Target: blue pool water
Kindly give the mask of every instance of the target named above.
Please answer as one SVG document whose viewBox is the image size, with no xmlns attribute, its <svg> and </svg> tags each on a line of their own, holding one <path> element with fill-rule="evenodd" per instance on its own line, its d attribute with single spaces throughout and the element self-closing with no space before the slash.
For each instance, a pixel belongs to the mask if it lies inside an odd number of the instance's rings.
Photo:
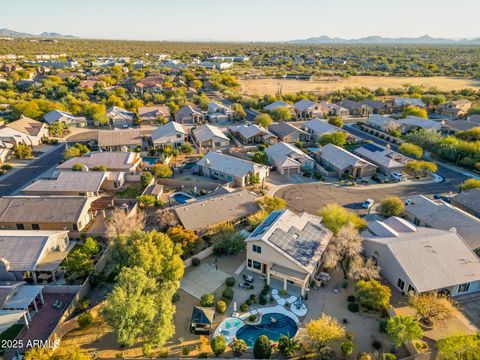
<svg viewBox="0 0 480 360">
<path fill-rule="evenodd" d="M 249 347 L 253 347 L 257 338 L 262 335 L 266 335 L 270 340 L 277 341 L 284 335 L 291 337 L 295 336 L 298 328 L 294 320 L 287 316 L 279 313 L 264 314 L 261 323 L 257 325 L 246 325 L 239 329 L 236 334 L 236 337 L 245 341 Z M 274 324 L 271 320 L 272 318 L 277 319 Z"/>
<path fill-rule="evenodd" d="M 155 165 L 158 161 L 158 158 L 156 157 L 143 157 L 142 160 L 144 162 L 151 166 Z"/>
<path fill-rule="evenodd" d="M 173 194 L 172 197 L 174 200 L 180 204 L 184 204 L 188 202 L 186 201 L 193 199 L 193 197 L 187 194 L 181 193 L 175 193 L 177 194 Z"/>
</svg>

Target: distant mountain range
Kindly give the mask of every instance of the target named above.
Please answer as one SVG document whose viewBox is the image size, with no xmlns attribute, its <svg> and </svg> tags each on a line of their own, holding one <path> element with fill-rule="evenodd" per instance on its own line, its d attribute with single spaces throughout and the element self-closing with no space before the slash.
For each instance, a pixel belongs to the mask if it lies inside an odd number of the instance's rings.
<svg viewBox="0 0 480 360">
<path fill-rule="evenodd" d="M 37 35 L 32 34 L 28 33 L 19 32 L 12 30 L 4 28 L 0 30 L 0 37 L 18 37 L 39 38 L 76 38 L 75 36 L 62 34 L 53 32 L 42 32 L 41 34 Z"/>
<path fill-rule="evenodd" d="M 414 38 L 403 37 L 399 38 L 387 38 L 379 36 L 370 36 L 357 39 L 345 39 L 336 37 L 332 38 L 327 36 L 313 37 L 305 39 L 293 40 L 286 42 L 292 44 L 303 44 L 307 45 L 324 44 L 362 44 L 371 45 L 394 44 L 429 45 L 480 45 L 480 38 L 470 39 L 458 39 L 434 38 L 428 35 L 425 35 L 420 37 Z"/>
</svg>

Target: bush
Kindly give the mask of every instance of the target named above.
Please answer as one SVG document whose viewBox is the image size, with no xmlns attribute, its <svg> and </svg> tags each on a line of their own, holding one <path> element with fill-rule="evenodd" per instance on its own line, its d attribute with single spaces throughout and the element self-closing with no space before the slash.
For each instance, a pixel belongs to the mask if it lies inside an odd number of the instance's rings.
<svg viewBox="0 0 480 360">
<path fill-rule="evenodd" d="M 387 321 L 383 320 L 382 319 L 379 323 L 379 331 L 382 333 L 386 333 Z"/>
<path fill-rule="evenodd" d="M 84 329 L 92 325 L 93 323 L 93 316 L 90 311 L 88 311 L 79 315 L 77 320 L 78 326 L 81 328 L 79 329 Z"/>
<path fill-rule="evenodd" d="M 226 339 L 221 335 L 213 338 L 212 339 L 210 342 L 210 346 L 212 350 L 213 353 L 217 356 L 221 354 L 225 351 L 227 346 Z"/>
<path fill-rule="evenodd" d="M 353 302 L 349 302 L 348 305 L 348 310 L 354 313 L 358 312 L 359 310 L 359 305 L 357 303 Z"/>
<path fill-rule="evenodd" d="M 226 285 L 230 287 L 234 286 L 235 282 L 235 278 L 233 277 L 228 277 L 225 282 L 226 282 Z"/>
<path fill-rule="evenodd" d="M 215 303 L 215 298 L 214 294 L 205 294 L 201 296 L 200 302 L 201 306 L 206 307 L 213 307 Z"/>
<path fill-rule="evenodd" d="M 266 336 L 264 335 L 260 335 L 255 342 L 253 351 L 254 353 L 254 357 L 257 359 L 268 359 L 271 357 L 272 351 L 270 339 Z"/>
<path fill-rule="evenodd" d="M 152 172 L 155 177 L 160 178 L 168 178 L 173 176 L 173 172 L 171 168 L 167 165 L 163 164 L 156 164 L 152 166 Z"/>
<path fill-rule="evenodd" d="M 364 353 L 360 353 L 357 357 L 357 360 L 372 360 L 372 356 L 370 354 L 363 352 Z"/>
<path fill-rule="evenodd" d="M 218 302 L 217 300 L 216 308 L 217 312 L 222 313 L 222 314 L 226 311 L 227 307 L 226 301 L 220 300 Z"/>
<path fill-rule="evenodd" d="M 348 356 L 352 354 L 354 349 L 354 345 L 353 341 L 349 340 L 347 340 L 341 344 L 341 350 L 344 356 Z"/>
<path fill-rule="evenodd" d="M 245 303 L 245 304 L 249 306 L 252 305 L 252 301 L 249 299 L 247 299 Z"/>
<path fill-rule="evenodd" d="M 190 354 L 190 348 L 188 346 L 184 346 L 182 349 L 182 355 L 186 356 Z"/>
<path fill-rule="evenodd" d="M 7 170 L 7 171 L 12 169 L 12 166 L 9 164 L 3 164 L 1 167 L 2 170 Z"/>
<path fill-rule="evenodd" d="M 259 304 L 262 305 L 266 305 L 267 301 L 266 297 L 263 295 L 262 294 L 259 298 Z"/>
<path fill-rule="evenodd" d="M 265 285 L 262 290 L 261 293 L 262 295 L 266 296 L 268 293 L 270 289 L 271 288 L 267 285 Z"/>
<path fill-rule="evenodd" d="M 404 211 L 405 207 L 404 203 L 399 197 L 393 196 L 387 196 L 380 204 L 379 212 L 384 216 L 388 218 L 388 217 L 395 216 L 400 216 Z"/>
<path fill-rule="evenodd" d="M 243 312 L 247 312 L 249 308 L 249 305 L 245 303 L 240 306 L 240 311 Z"/>
<path fill-rule="evenodd" d="M 255 294 L 251 294 L 249 298 L 254 304 L 256 301 L 256 295 Z"/>
<path fill-rule="evenodd" d="M 238 339 L 233 342 L 232 347 L 233 352 L 238 356 L 240 355 L 247 350 L 247 345 L 245 341 L 241 339 Z"/>
<path fill-rule="evenodd" d="M 356 299 L 354 295 L 350 295 L 347 297 L 347 301 L 350 302 L 355 302 Z"/>
<path fill-rule="evenodd" d="M 143 188 L 147 187 L 152 179 L 153 177 L 153 175 L 149 172 L 145 172 L 141 174 L 140 182 Z"/>
<path fill-rule="evenodd" d="M 201 352 L 198 356 L 198 358 L 208 358 L 208 353 L 206 352 Z"/>
<path fill-rule="evenodd" d="M 250 314 L 248 320 L 251 322 L 253 322 L 257 320 L 257 315 L 253 314 Z"/>
<path fill-rule="evenodd" d="M 388 353 L 384 353 L 383 356 L 383 360 L 396 360 L 397 358 L 394 354 Z"/>
<path fill-rule="evenodd" d="M 376 350 L 380 350 L 383 346 L 381 342 L 377 340 L 374 340 L 372 343 L 372 347 Z"/>
<path fill-rule="evenodd" d="M 195 267 L 198 266 L 200 263 L 200 259 L 196 258 L 198 257 L 193 257 L 195 258 L 192 258 L 191 263 L 193 264 L 191 265 Z"/>
<path fill-rule="evenodd" d="M 233 299 L 233 289 L 230 287 L 226 287 L 223 292 L 222 295 L 222 296 L 230 301 Z"/>
</svg>

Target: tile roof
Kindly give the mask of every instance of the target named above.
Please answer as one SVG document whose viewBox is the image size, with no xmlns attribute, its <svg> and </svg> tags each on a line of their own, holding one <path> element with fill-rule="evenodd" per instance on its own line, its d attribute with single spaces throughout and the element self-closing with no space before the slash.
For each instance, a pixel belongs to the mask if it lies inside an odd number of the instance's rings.
<svg viewBox="0 0 480 360">
<path fill-rule="evenodd" d="M 296 132 L 304 134 L 308 134 L 306 132 L 285 121 L 281 121 L 283 122 L 275 123 L 269 126 L 269 131 L 270 131 L 277 136 L 281 138 L 287 136 Z"/>
<path fill-rule="evenodd" d="M 408 161 L 413 160 L 407 157 L 388 148 L 382 146 L 376 143 L 371 143 L 360 147 L 354 150 L 354 153 L 367 160 L 377 165 L 381 165 L 390 168 L 396 168 L 404 166 Z"/>
<path fill-rule="evenodd" d="M 93 192 L 95 193 L 99 191 L 102 184 L 107 177 L 107 173 L 98 171 L 85 172 L 81 171 L 61 171 L 56 179 L 40 179 L 22 189 L 23 192 L 61 192 L 66 191 L 85 192 Z"/>
<path fill-rule="evenodd" d="M 44 115 L 43 117 L 45 121 L 49 124 L 51 124 L 63 118 L 67 118 L 72 120 L 75 121 L 81 122 L 86 121 L 86 117 L 78 117 L 66 112 L 59 110 L 52 110 Z"/>
<path fill-rule="evenodd" d="M 203 157 L 197 162 L 197 165 L 216 171 L 231 175 L 237 177 L 243 177 L 250 173 L 255 173 L 257 169 L 266 168 L 267 167 L 256 163 L 231 156 L 215 152 L 210 151 Z"/>
<path fill-rule="evenodd" d="M 350 166 L 357 167 L 361 167 L 369 165 L 377 167 L 369 162 L 342 148 L 332 144 L 327 144 L 323 146 L 322 145 L 321 150 L 320 157 L 332 165 L 339 169 L 344 169 Z"/>
<path fill-rule="evenodd" d="M 230 141 L 228 137 L 217 127 L 207 124 L 203 124 L 205 125 L 201 125 L 193 130 L 192 132 L 195 138 L 198 142 L 203 142 L 214 138 L 217 137 L 227 141 Z"/>
<path fill-rule="evenodd" d="M 106 130 L 98 132 L 98 147 L 120 146 L 124 146 L 135 145 L 142 146 L 142 135 L 140 129 L 117 129 L 115 130 Z"/>
<path fill-rule="evenodd" d="M 248 125 L 240 125 L 230 128 L 231 132 L 238 133 L 243 137 L 247 139 L 260 134 L 268 135 L 270 137 L 276 137 L 276 136 L 272 134 L 267 130 L 255 124 L 252 124 Z"/>
<path fill-rule="evenodd" d="M 307 155 L 302 151 L 296 147 L 290 144 L 282 142 L 279 142 L 263 150 L 274 163 L 277 167 L 287 166 L 300 166 L 301 164 L 298 160 L 300 159 L 313 161 L 313 159 Z"/>
<path fill-rule="evenodd" d="M 90 152 L 81 157 L 76 157 L 68 160 L 58 166 L 57 169 L 62 170 L 71 170 L 74 164 L 80 163 L 91 169 L 92 168 L 102 165 L 106 166 L 109 171 L 124 170 L 128 170 L 136 164 L 140 162 L 140 157 L 138 153 L 130 152 Z"/>
<path fill-rule="evenodd" d="M 182 125 L 174 121 L 169 122 L 160 126 L 153 131 L 151 136 L 154 143 L 169 143 L 176 142 L 179 140 L 176 135 L 179 133 L 185 135 L 186 131 Z"/>
<path fill-rule="evenodd" d="M 26 117 L 23 117 L 18 120 L 8 123 L 5 126 L 10 128 L 32 136 L 37 136 L 44 126 L 47 126 L 42 123 L 42 122 L 34 120 L 30 118 Z"/>
<path fill-rule="evenodd" d="M 264 107 L 264 110 L 271 111 L 279 107 L 286 107 L 290 108 L 293 106 L 286 102 L 279 100 L 278 100 Z"/>
<path fill-rule="evenodd" d="M 458 194 L 453 197 L 451 201 L 454 201 L 463 207 L 470 210 L 476 214 L 480 214 L 480 189 L 476 188 L 472 188 L 474 189 L 465 190 Z M 479 236 L 480 238 L 480 233 Z"/>
<path fill-rule="evenodd" d="M 311 119 L 302 124 L 302 128 L 305 129 L 309 129 L 311 130 L 318 135 L 328 134 L 338 132 L 343 130 L 331 124 L 330 124 L 326 121 L 318 119 Z"/>
</svg>

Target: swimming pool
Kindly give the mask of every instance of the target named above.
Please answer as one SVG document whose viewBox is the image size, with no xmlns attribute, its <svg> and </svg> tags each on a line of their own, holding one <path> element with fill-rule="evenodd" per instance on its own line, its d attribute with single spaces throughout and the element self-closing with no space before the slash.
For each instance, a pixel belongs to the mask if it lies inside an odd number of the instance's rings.
<svg viewBox="0 0 480 360">
<path fill-rule="evenodd" d="M 145 164 L 146 163 L 151 166 L 155 165 L 159 160 L 157 157 L 143 157 L 142 160 Z"/>
<path fill-rule="evenodd" d="M 185 193 L 176 193 L 170 196 L 178 203 L 181 204 L 186 204 L 189 200 L 193 199 L 193 197 Z"/>
<path fill-rule="evenodd" d="M 248 325 L 246 324 L 236 332 L 236 337 L 245 341 L 249 347 L 253 347 L 257 338 L 262 335 L 266 335 L 270 340 L 277 341 L 279 340 L 281 336 L 285 335 L 292 337 L 296 335 L 298 327 L 295 321 L 290 317 L 286 315 L 278 313 L 268 313 L 263 315 L 262 320 L 259 325 Z"/>
</svg>

